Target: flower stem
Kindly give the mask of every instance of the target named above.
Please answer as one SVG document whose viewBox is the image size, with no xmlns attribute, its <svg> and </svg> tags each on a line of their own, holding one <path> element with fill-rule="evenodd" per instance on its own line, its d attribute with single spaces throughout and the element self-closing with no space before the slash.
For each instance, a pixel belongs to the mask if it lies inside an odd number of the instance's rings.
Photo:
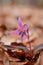
<svg viewBox="0 0 43 65">
<path fill-rule="evenodd" d="M 28 40 L 30 51 L 30 52 L 31 57 L 33 55 L 32 51 L 31 44 L 29 36 L 29 33 L 28 35 Z"/>
<path fill-rule="evenodd" d="M 32 54 L 31 43 L 32 42 L 29 42 L 30 54 Z"/>
</svg>

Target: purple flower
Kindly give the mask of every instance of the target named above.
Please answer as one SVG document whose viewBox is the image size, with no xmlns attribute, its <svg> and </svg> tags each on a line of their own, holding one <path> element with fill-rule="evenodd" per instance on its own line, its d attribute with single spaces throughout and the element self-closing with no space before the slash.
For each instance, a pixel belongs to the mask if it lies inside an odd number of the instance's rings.
<svg viewBox="0 0 43 65">
<path fill-rule="evenodd" d="M 11 31 L 11 33 L 14 33 L 20 35 L 20 38 L 22 42 L 23 40 L 23 36 L 25 35 L 28 40 L 30 49 L 30 53 L 32 50 L 31 49 L 31 45 L 29 37 L 28 29 L 29 29 L 28 25 L 26 24 L 23 25 L 22 20 L 22 18 L 20 16 L 18 19 L 18 29 Z"/>
<path fill-rule="evenodd" d="M 29 29 L 27 24 L 24 24 L 23 26 L 22 19 L 20 16 L 18 19 L 18 29 L 11 31 L 11 33 L 19 34 L 20 35 L 20 39 L 23 40 L 23 38 L 24 34 L 27 38 L 28 40 L 29 38 L 28 29 Z"/>
</svg>

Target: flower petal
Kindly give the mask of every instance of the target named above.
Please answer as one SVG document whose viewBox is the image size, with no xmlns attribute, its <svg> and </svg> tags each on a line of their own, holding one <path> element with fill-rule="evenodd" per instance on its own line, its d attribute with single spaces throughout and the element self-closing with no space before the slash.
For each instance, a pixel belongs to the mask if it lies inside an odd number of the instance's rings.
<svg viewBox="0 0 43 65">
<path fill-rule="evenodd" d="M 22 27 L 23 26 L 22 23 L 22 18 L 20 16 L 18 19 L 18 27 Z"/>
<path fill-rule="evenodd" d="M 19 34 L 20 31 L 18 29 L 16 30 L 11 31 L 11 33 L 18 34 Z"/>
<path fill-rule="evenodd" d="M 22 42 L 23 40 L 23 36 L 21 34 L 20 39 Z"/>
<path fill-rule="evenodd" d="M 28 30 L 28 25 L 26 24 L 24 24 L 24 30 L 28 31 L 26 30 Z"/>
</svg>

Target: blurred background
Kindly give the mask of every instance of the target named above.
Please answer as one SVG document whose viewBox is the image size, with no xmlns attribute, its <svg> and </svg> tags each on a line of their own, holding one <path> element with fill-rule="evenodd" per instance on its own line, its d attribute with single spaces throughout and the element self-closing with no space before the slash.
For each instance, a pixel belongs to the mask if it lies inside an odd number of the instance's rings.
<svg viewBox="0 0 43 65">
<path fill-rule="evenodd" d="M 0 42 L 4 42 L 2 43 L 10 45 L 12 43 L 10 42 L 15 42 L 15 41 L 19 43 L 20 42 L 21 42 L 19 38 L 21 38 L 17 35 L 13 34 L 9 34 L 9 31 L 12 30 L 16 29 L 18 27 L 18 23 L 17 19 L 18 21 L 18 16 L 21 16 L 23 21 L 23 24 L 27 24 L 29 26 L 29 30 L 30 40 L 32 44 L 32 49 L 36 46 L 42 44 L 43 42 L 43 0 L 0 0 Z M 22 41 L 26 43 L 24 44 L 28 46 L 28 44 L 26 44 L 27 40 Z M 37 63 L 36 65 L 38 65 Z M 24 39 L 25 39 L 25 38 L 24 37 Z M 42 64 L 43 64 L 43 63 L 42 62 Z M 19 64 L 18 63 L 18 65 L 19 65 Z"/>
<path fill-rule="evenodd" d="M 30 36 L 30 40 L 33 40 L 33 41 L 31 42 L 36 43 L 36 41 L 37 39 L 37 42 L 42 43 L 43 42 L 42 38 L 43 40 L 43 0 L 0 0 L 0 37 L 4 35 L 2 35 L 3 29 L 5 32 L 5 30 L 9 31 L 8 30 L 16 29 L 17 27 L 17 22 L 18 16 L 21 16 L 23 20 L 23 23 L 27 24 L 30 28 L 29 27 Z M 39 41 L 39 37 L 40 39 L 42 41 Z M 11 35 L 10 39 L 12 37 Z M 9 36 L 9 35 L 8 34 L 8 36 Z M 35 39 L 35 42 L 34 40 Z M 7 39 L 7 41 L 8 41 L 8 40 Z"/>
</svg>

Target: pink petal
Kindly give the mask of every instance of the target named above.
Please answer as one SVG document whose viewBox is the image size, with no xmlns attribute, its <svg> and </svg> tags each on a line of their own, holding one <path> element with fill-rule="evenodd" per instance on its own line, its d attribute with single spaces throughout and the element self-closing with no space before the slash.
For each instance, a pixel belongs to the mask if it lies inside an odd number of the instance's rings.
<svg viewBox="0 0 43 65">
<path fill-rule="evenodd" d="M 28 25 L 24 24 L 24 30 L 28 30 Z"/>
<path fill-rule="evenodd" d="M 16 30 L 11 31 L 11 33 L 18 34 L 19 34 L 19 30 L 18 29 Z"/>
<path fill-rule="evenodd" d="M 20 16 L 18 19 L 18 27 L 22 27 L 23 26 L 22 23 L 22 18 Z"/>
<path fill-rule="evenodd" d="M 23 41 L 23 36 L 21 34 L 20 40 Z"/>
</svg>

